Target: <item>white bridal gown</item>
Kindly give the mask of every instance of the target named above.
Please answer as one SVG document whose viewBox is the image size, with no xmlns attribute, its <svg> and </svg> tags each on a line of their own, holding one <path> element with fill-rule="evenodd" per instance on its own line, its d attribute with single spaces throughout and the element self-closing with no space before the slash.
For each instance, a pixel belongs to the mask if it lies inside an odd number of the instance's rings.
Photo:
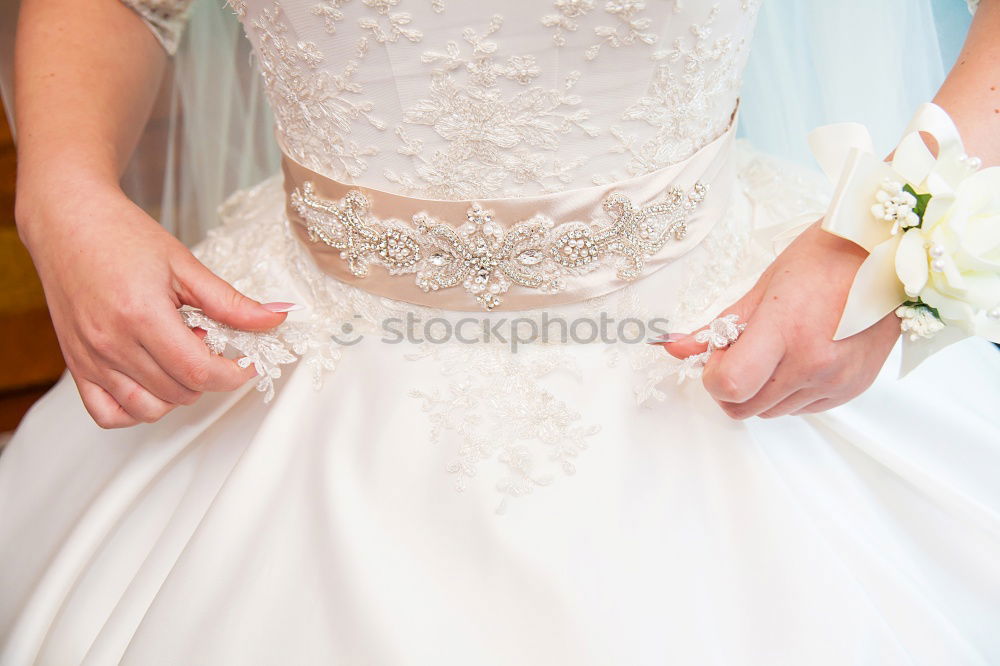
<svg viewBox="0 0 1000 666">
<path fill-rule="evenodd" d="M 0 460 L 0 632 L 3 664 L 206 664 L 483 665 L 1000 664 L 1000 352 L 972 339 L 946 349 L 900 381 L 896 354 L 872 389 L 845 406 L 813 416 L 732 422 L 694 380 L 677 384 L 674 359 L 647 344 L 559 342 L 531 345 L 386 343 L 379 328 L 387 317 L 485 315 L 431 310 L 369 293 L 362 278 L 348 285 L 320 271 L 306 243 L 290 232 L 282 183 L 276 178 L 235 196 L 222 208 L 223 225 L 196 251 L 206 264 L 253 298 L 305 304 L 274 337 L 229 338 L 278 377 L 177 409 L 155 424 L 105 432 L 92 423 L 67 377 L 34 406 Z M 810 176 L 726 142 L 759 1 L 674 1 L 245 0 L 233 4 L 254 46 L 288 157 L 327 177 L 417 199 L 463 200 L 550 195 L 643 176 L 685 160 L 711 144 L 735 151 L 736 179 L 716 178 L 712 192 L 732 194 L 702 238 L 669 263 L 602 297 L 552 307 L 562 317 L 667 317 L 672 331 L 701 326 L 744 292 L 771 256 L 774 235 L 822 211 L 822 192 Z M 133 2 L 169 47 L 179 28 L 171 2 Z"/>
</svg>

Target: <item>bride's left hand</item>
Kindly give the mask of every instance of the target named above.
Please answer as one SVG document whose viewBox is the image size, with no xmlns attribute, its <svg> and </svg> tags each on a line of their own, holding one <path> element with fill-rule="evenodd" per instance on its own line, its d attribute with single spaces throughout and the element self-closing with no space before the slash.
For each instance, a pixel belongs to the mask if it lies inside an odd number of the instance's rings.
<svg viewBox="0 0 1000 666">
<path fill-rule="evenodd" d="M 773 262 L 750 291 L 720 315 L 734 313 L 748 326 L 730 348 L 714 352 L 703 372 L 704 387 L 730 417 L 740 419 L 820 412 L 847 402 L 865 390 L 873 382 L 900 333 L 898 317 L 891 313 L 868 329 L 841 341 L 832 341 L 855 274 L 867 253 L 852 243 L 821 230 L 818 223 L 808 228 Z M 662 346 L 673 356 L 681 359 L 705 350 L 705 345 L 697 343 L 692 334 Z"/>
</svg>

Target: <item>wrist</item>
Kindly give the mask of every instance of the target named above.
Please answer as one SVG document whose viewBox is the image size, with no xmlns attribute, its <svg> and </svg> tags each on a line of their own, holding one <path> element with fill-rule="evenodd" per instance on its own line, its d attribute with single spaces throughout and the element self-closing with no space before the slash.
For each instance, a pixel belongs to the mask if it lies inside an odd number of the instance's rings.
<svg viewBox="0 0 1000 666">
<path fill-rule="evenodd" d="M 95 174 L 67 169 L 68 175 L 58 175 L 54 177 L 34 178 L 20 173 L 17 180 L 15 203 L 15 219 L 20 239 L 30 251 L 38 238 L 68 225 L 76 224 L 87 211 L 97 208 L 109 208 L 127 198 L 117 181 Z"/>
<path fill-rule="evenodd" d="M 854 242 L 831 233 L 823 229 L 824 218 L 821 218 L 807 228 L 801 235 L 811 243 L 822 249 L 821 256 L 826 257 L 835 257 L 839 261 L 850 266 L 852 274 L 868 256 L 866 251 Z"/>
</svg>

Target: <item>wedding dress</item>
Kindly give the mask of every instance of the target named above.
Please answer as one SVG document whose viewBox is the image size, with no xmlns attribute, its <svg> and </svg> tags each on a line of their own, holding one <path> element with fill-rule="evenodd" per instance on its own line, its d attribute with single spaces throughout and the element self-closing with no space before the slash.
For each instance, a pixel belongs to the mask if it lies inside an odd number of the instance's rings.
<svg viewBox="0 0 1000 666">
<path fill-rule="evenodd" d="M 68 376 L 34 406 L 0 460 L 0 624 L 3 665 L 40 664 L 987 664 L 1000 662 L 1000 353 L 980 339 L 956 343 L 899 380 L 895 353 L 872 388 L 844 406 L 816 415 L 738 422 L 726 418 L 697 381 L 678 381 L 679 362 L 642 342 L 660 317 L 671 332 L 701 327 L 739 297 L 795 231 L 824 212 L 826 190 L 810 171 L 762 156 L 732 138 L 741 79 L 759 0 L 472 2 L 445 0 L 240 0 L 232 3 L 252 44 L 274 110 L 285 173 L 232 196 L 221 209 L 222 225 L 195 250 L 201 260 L 243 292 L 262 301 L 289 300 L 306 306 L 269 335 L 240 333 L 188 312 L 213 344 L 257 363 L 261 381 L 175 410 L 157 423 L 106 432 L 91 422 Z M 180 35 L 181 1 L 131 0 L 169 49 Z M 571 330 L 518 346 L 511 330 L 545 330 L 542 313 Z"/>
</svg>

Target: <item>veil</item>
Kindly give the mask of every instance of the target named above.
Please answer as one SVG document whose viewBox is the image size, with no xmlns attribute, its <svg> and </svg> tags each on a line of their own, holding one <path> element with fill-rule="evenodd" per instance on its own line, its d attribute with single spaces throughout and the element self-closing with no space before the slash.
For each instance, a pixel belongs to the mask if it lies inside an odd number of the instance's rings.
<svg viewBox="0 0 1000 666">
<path fill-rule="evenodd" d="M 821 125 L 847 121 L 860 122 L 869 128 L 880 155 L 891 152 L 918 105 L 931 100 L 957 56 L 972 18 L 967 3 L 961 0 L 848 0 L 836 3 L 825 0 L 764 0 L 744 79 L 741 134 L 763 151 L 801 162 L 812 162 L 806 142 L 807 133 Z"/>
<path fill-rule="evenodd" d="M 217 208 L 234 190 L 253 185 L 276 172 L 279 167 L 279 152 L 273 140 L 271 115 L 259 77 L 254 70 L 250 46 L 234 13 L 220 0 L 195 0 L 179 50 L 170 60 L 151 117 L 121 181 L 124 191 L 137 203 L 185 243 L 192 245 L 202 238 L 218 221 Z M 0 87 L 10 126 L 16 137 L 16 120 L 13 116 L 13 43 L 19 0 L 6 0 L 0 8 Z"/>
<path fill-rule="evenodd" d="M 818 125 L 849 119 L 868 125 L 879 149 L 888 154 L 918 103 L 930 100 L 960 48 L 971 17 L 963 0 L 764 0 L 744 80 L 740 133 L 761 150 L 800 162 L 810 161 L 805 135 Z M 216 209 L 233 190 L 254 184 L 277 171 L 279 155 L 271 132 L 273 122 L 258 78 L 253 71 L 250 48 L 235 15 L 218 0 L 195 0 L 186 33 L 167 73 L 156 109 L 122 183 L 127 193 L 183 241 L 192 245 L 217 223 Z M 9 0 L 0 11 L 0 87 L 9 116 L 11 109 L 13 35 L 18 2 Z"/>
</svg>

